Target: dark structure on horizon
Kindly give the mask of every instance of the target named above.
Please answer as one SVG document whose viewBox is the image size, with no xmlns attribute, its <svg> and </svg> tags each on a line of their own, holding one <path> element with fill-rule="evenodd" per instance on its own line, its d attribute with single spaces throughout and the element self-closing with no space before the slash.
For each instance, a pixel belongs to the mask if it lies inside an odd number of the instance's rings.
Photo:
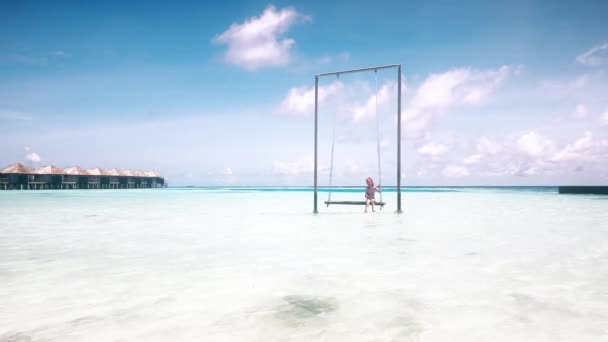
<svg viewBox="0 0 608 342">
<path fill-rule="evenodd" d="M 77 166 L 64 169 L 51 165 L 34 170 L 30 169 L 19 163 L 17 163 L 0 170 L 0 190 L 25 190 L 48 189 L 116 189 L 139 188 L 158 188 L 166 186 L 164 178 L 155 171 L 132 171 L 128 170 L 122 171 L 116 169 L 106 170 L 96 168 L 85 170 Z"/>
<path fill-rule="evenodd" d="M 559 186 L 559 194 L 593 194 L 608 195 L 608 186 Z"/>
</svg>

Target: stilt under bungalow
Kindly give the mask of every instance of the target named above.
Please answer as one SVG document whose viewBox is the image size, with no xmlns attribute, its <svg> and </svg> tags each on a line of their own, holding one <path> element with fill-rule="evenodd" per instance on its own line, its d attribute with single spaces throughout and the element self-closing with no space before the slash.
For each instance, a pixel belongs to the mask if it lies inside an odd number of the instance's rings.
<svg viewBox="0 0 608 342">
<path fill-rule="evenodd" d="M 76 182 L 72 185 L 74 189 L 88 189 L 88 179 L 89 175 L 87 171 L 79 166 L 68 168 L 63 170 L 69 177 L 70 182 Z"/>
<path fill-rule="evenodd" d="M 135 182 L 135 177 L 132 171 L 130 170 L 122 170 L 121 172 L 121 176 L 123 176 L 121 180 L 121 184 L 124 184 L 124 188 L 135 188 L 136 183 Z"/>
<path fill-rule="evenodd" d="M 135 180 L 136 188 L 146 188 L 147 186 L 147 177 L 144 172 L 143 172 L 139 170 L 134 170 L 133 173 L 135 177 Z"/>
<path fill-rule="evenodd" d="M 158 183 L 157 180 L 157 174 L 153 171 L 144 171 L 144 175 L 145 174 L 147 178 L 149 183 L 149 187 L 154 188 L 156 188 Z"/>
<path fill-rule="evenodd" d="M 116 189 L 120 188 L 120 172 L 115 167 L 114 169 L 108 170 L 107 173 L 109 177 L 109 188 L 112 189 Z"/>
<path fill-rule="evenodd" d="M 94 180 L 98 180 L 97 188 L 100 189 L 105 189 L 109 188 L 109 186 L 110 176 L 108 172 L 100 168 L 93 168 L 86 171 L 93 177 Z"/>
<path fill-rule="evenodd" d="M 63 189 L 63 178 L 65 173 L 62 169 L 57 167 L 53 165 L 49 165 L 38 169 L 34 172 L 33 179 L 30 183 L 36 189 Z"/>
</svg>

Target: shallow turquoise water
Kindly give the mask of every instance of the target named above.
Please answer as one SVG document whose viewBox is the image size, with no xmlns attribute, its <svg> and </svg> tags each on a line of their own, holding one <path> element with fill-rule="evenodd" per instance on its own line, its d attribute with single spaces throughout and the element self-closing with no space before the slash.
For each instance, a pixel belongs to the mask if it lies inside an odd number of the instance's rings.
<svg viewBox="0 0 608 342">
<path fill-rule="evenodd" d="M 188 188 L 183 189 L 74 191 L 0 191 L 0 342 L 9 341 L 377 341 L 600 341 L 608 336 L 608 201 L 607 197 L 558 195 L 554 188 L 439 188 L 411 189 L 403 194 L 404 215 L 394 214 L 396 193 L 388 191 L 383 195 L 389 206 L 382 212 L 363 214 L 363 207 L 322 207 L 328 193 L 319 194 L 320 215 L 312 215 L 312 194 L 308 189 Z M 363 195 L 358 188 L 333 193 L 333 200 L 360 200 Z"/>
</svg>

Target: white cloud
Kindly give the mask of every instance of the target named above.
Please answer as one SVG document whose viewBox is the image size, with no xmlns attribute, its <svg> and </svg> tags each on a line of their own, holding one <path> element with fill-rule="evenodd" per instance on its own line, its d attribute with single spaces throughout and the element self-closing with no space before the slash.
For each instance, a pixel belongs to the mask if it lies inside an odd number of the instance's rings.
<svg viewBox="0 0 608 342">
<path fill-rule="evenodd" d="M 488 97 L 506 79 L 511 75 L 518 72 L 519 68 L 515 68 L 511 66 L 503 66 L 497 69 L 485 70 L 477 70 L 469 68 L 457 68 L 438 74 L 431 74 L 418 88 L 406 107 L 402 118 L 407 133 L 415 135 L 428 127 L 434 120 L 436 115 L 446 112 L 452 107 L 460 105 L 478 105 L 484 102 Z"/>
<path fill-rule="evenodd" d="M 15 63 L 33 66 L 46 66 L 48 62 L 46 58 L 40 58 L 28 56 L 20 54 L 12 54 L 5 57 L 2 57 L 2 59 L 6 58 L 10 61 Z"/>
<path fill-rule="evenodd" d="M 227 185 L 233 184 L 235 180 L 235 177 L 233 177 L 233 170 L 229 167 L 226 168 L 221 170 L 219 170 L 215 172 L 209 171 L 206 173 L 210 176 L 214 176 L 213 180 L 216 184 Z"/>
<path fill-rule="evenodd" d="M 55 51 L 50 51 L 49 54 L 51 56 L 59 58 L 66 58 L 71 56 L 70 54 L 62 50 L 53 50 Z"/>
<path fill-rule="evenodd" d="M 346 163 L 346 167 L 349 172 L 354 173 L 360 171 L 361 169 L 356 161 L 352 160 L 348 159 L 350 160 L 346 160 L 345 165 Z"/>
<path fill-rule="evenodd" d="M 362 96 L 361 92 L 370 93 L 370 84 L 365 82 L 354 85 L 344 86 L 344 93 L 349 96 L 348 103 L 356 103 L 347 107 L 347 111 L 351 116 L 354 123 L 362 122 L 370 119 L 374 119 L 376 114 L 376 108 L 381 115 L 385 111 L 387 106 L 392 103 L 396 105 L 397 101 L 397 82 L 393 81 L 388 81 L 378 85 L 381 86 L 370 95 L 362 102 L 358 101 Z M 402 84 L 401 88 L 402 94 L 402 98 L 407 90 L 407 86 L 405 82 L 405 78 L 402 78 Z"/>
<path fill-rule="evenodd" d="M 498 153 L 502 151 L 502 147 L 501 144 L 495 142 L 485 137 L 483 137 L 479 139 L 479 140 L 476 147 L 478 153 L 483 154 L 493 155 Z"/>
<path fill-rule="evenodd" d="M 229 45 L 225 57 L 227 62 L 240 66 L 248 70 L 254 70 L 265 67 L 287 65 L 290 61 L 290 51 L 296 40 L 289 38 L 282 38 L 283 34 L 287 32 L 292 25 L 301 20 L 309 20 L 309 18 L 302 15 L 292 8 L 285 8 L 278 10 L 273 6 L 268 6 L 259 17 L 252 17 L 242 23 L 233 23 L 229 29 L 214 38 L 214 42 Z"/>
<path fill-rule="evenodd" d="M 522 175 L 531 176 L 537 175 L 543 173 L 543 170 L 537 165 L 532 165 L 524 170 L 520 170 L 520 174 Z"/>
<path fill-rule="evenodd" d="M 352 120 L 356 123 L 375 118 L 377 99 L 378 111 L 381 113 L 388 104 L 392 101 L 396 104 L 397 87 L 395 82 L 385 82 L 378 90 L 378 98 L 375 93 L 366 98 L 364 103 L 356 103 L 361 96 L 361 92 L 369 92 L 369 84 L 366 83 L 346 84 L 340 81 L 334 81 L 326 85 L 319 85 L 319 106 L 330 99 L 337 99 L 336 104 L 344 109 L 340 112 L 348 113 Z M 313 114 L 314 108 L 314 86 L 292 87 L 279 106 L 279 111 L 283 113 L 299 115 L 300 116 L 309 116 Z M 402 85 L 402 92 L 406 87 Z"/>
<path fill-rule="evenodd" d="M 581 64 L 588 66 L 598 66 L 608 62 L 608 42 L 604 42 L 606 43 L 596 45 L 587 51 L 580 55 L 576 57 L 576 61 Z"/>
<path fill-rule="evenodd" d="M 25 160 L 30 161 L 36 163 L 40 162 L 41 160 L 40 156 L 36 153 L 32 152 L 25 155 Z"/>
<path fill-rule="evenodd" d="M 517 141 L 517 146 L 519 150 L 532 157 L 536 157 L 549 154 L 555 150 L 555 143 L 551 140 L 542 136 L 535 132 L 531 131 L 521 136 Z"/>
<path fill-rule="evenodd" d="M 603 126 L 608 126 L 608 110 L 607 110 L 602 114 L 600 116 L 600 125 Z"/>
<path fill-rule="evenodd" d="M 337 67 L 331 67 L 337 65 L 343 65 L 349 62 L 351 57 L 349 52 L 344 51 L 333 54 L 329 54 L 318 56 L 313 58 L 309 58 L 305 56 L 294 56 L 291 61 L 289 69 L 293 72 L 300 74 L 318 74 L 323 68 L 328 69 L 334 69 Z"/>
<path fill-rule="evenodd" d="M 364 104 L 356 106 L 351 109 L 353 120 L 355 123 L 364 121 L 365 120 L 375 118 L 376 112 L 376 107 L 380 108 L 380 107 L 384 106 L 390 102 L 390 101 L 395 99 L 396 91 L 396 82 L 387 82 L 381 86 L 377 93 L 370 96 Z"/>
<path fill-rule="evenodd" d="M 272 163 L 272 173 L 279 176 L 285 176 L 292 177 L 305 176 L 307 177 L 313 174 L 314 168 L 314 160 L 313 156 L 309 155 L 287 160 L 274 160 Z M 357 171 L 362 170 L 354 160 L 347 160 L 342 164 L 338 165 L 334 165 L 334 178 L 340 174 L 338 173 L 343 173 L 345 169 L 349 171 Z M 330 166 L 328 162 L 319 158 L 318 163 L 318 173 L 320 177 L 329 175 Z"/>
<path fill-rule="evenodd" d="M 438 157 L 448 151 L 448 146 L 438 143 L 432 142 L 424 145 L 419 148 L 418 148 L 417 152 L 421 155 L 429 157 L 434 158 Z"/>
<path fill-rule="evenodd" d="M 470 174 L 469 170 L 465 167 L 454 165 L 448 165 L 450 166 L 446 166 L 443 170 L 442 173 L 445 177 L 452 178 L 459 178 L 469 176 Z"/>
<path fill-rule="evenodd" d="M 540 95 L 546 96 L 548 95 L 560 97 L 565 96 L 572 98 L 575 94 L 580 96 L 588 95 L 597 91 L 605 94 L 606 82 L 606 73 L 600 69 L 590 73 L 579 75 L 574 78 L 560 78 L 552 80 L 544 80 L 539 83 L 539 89 Z"/>
<path fill-rule="evenodd" d="M 312 87 L 295 87 L 290 89 L 287 95 L 280 104 L 279 112 L 300 116 L 310 116 L 314 114 L 314 86 Z M 318 91 L 318 100 L 320 104 L 330 97 L 338 95 L 343 90 L 343 85 L 340 81 L 335 81 L 329 85 L 319 86 Z"/>
<path fill-rule="evenodd" d="M 566 175 L 572 172 L 579 172 L 584 169 L 588 172 L 597 172 L 602 169 L 602 165 L 608 162 L 608 139 L 595 139 L 591 131 L 586 131 L 580 136 L 567 143 L 560 144 L 554 139 L 542 135 L 533 130 L 521 134 L 510 136 L 495 143 L 500 149 L 500 153 L 490 154 L 479 153 L 486 148 L 479 147 L 487 144 L 478 144 L 477 151 L 462 159 L 462 165 L 468 166 L 471 174 L 487 177 L 524 176 L 551 176 Z"/>
<path fill-rule="evenodd" d="M 314 64 L 317 66 L 329 64 L 336 62 L 343 63 L 348 62 L 350 59 L 350 54 L 347 52 L 343 52 L 335 55 L 327 55 L 317 59 Z"/>
<path fill-rule="evenodd" d="M 33 116 L 29 113 L 16 111 L 4 110 L 0 110 L 0 120 L 15 121 L 31 121 Z"/>
<path fill-rule="evenodd" d="M 592 148 L 596 145 L 593 140 L 593 136 L 590 131 L 586 131 L 582 137 L 567 145 L 562 149 L 555 154 L 551 159 L 553 161 L 568 161 L 581 160 L 590 157 L 589 154 Z"/>
<path fill-rule="evenodd" d="M 586 118 L 588 114 L 588 110 L 586 106 L 582 104 L 578 104 L 576 107 L 575 113 L 574 114 L 575 118 L 580 119 Z"/>
<path fill-rule="evenodd" d="M 481 137 L 477 142 L 475 149 L 475 153 L 469 155 L 462 160 L 462 163 L 470 166 L 479 165 L 489 157 L 493 157 L 503 151 L 503 145 L 497 142 L 486 137 Z"/>
<path fill-rule="evenodd" d="M 469 165 L 474 164 L 478 164 L 481 160 L 483 157 L 483 155 L 479 154 L 473 154 L 463 159 L 463 164 Z"/>
<path fill-rule="evenodd" d="M 285 175 L 294 176 L 312 173 L 314 168 L 314 162 L 312 158 L 304 158 L 293 161 L 273 161 L 273 173 L 281 175 Z"/>
</svg>

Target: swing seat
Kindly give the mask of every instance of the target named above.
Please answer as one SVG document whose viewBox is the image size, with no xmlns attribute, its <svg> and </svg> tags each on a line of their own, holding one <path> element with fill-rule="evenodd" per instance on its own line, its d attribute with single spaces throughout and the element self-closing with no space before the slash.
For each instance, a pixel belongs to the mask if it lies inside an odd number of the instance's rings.
<svg viewBox="0 0 608 342">
<path fill-rule="evenodd" d="M 326 201 L 324 202 L 329 208 L 329 205 L 366 205 L 366 201 Z M 386 203 L 384 202 L 375 202 L 375 205 L 378 206 L 382 207 L 386 205 Z"/>
</svg>

